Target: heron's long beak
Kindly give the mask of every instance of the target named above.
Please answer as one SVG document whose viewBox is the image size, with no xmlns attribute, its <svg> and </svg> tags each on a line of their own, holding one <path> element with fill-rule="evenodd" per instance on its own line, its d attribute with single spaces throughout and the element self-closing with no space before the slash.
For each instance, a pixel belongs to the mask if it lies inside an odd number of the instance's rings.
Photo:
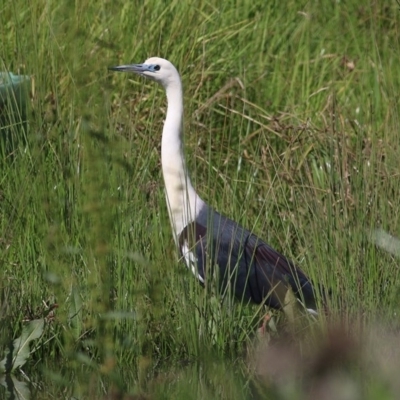
<svg viewBox="0 0 400 400">
<path fill-rule="evenodd" d="M 148 71 L 148 65 L 144 64 L 132 64 L 128 65 L 123 65 L 111 67 L 108 67 L 108 70 L 120 72 L 134 72 L 140 74 L 146 71 Z"/>
</svg>

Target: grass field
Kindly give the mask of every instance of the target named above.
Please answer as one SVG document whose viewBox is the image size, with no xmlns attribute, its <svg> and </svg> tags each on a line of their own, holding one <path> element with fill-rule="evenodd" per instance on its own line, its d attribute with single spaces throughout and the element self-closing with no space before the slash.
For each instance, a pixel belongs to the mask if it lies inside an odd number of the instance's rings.
<svg viewBox="0 0 400 400">
<path fill-rule="evenodd" d="M 9 343 L 20 336 L 27 321 L 46 319 L 41 337 L 32 342 L 28 362 L 11 377 L 0 376 L 0 397 L 23 392 L 18 398 L 231 399 L 392 399 L 399 390 L 400 356 L 400 272 L 397 242 L 387 251 L 374 244 L 384 232 L 400 237 L 400 106 L 399 5 L 394 1 L 322 1 L 314 2 L 249 0 L 196 2 L 132 1 L 17 1 L 0 3 L 0 69 L 31 76 L 34 84 L 30 95 L 29 124 L 24 133 L 15 125 L 1 128 L 16 137 L 26 133 L 28 143 L 20 142 L 11 155 L 2 152 L 0 182 L 0 360 Z M 328 314 L 313 322 L 297 316 L 295 323 L 277 314 L 270 334 L 287 341 L 287 346 L 258 344 L 253 338 L 265 310 L 235 302 L 221 302 L 217 294 L 202 289 L 176 255 L 165 202 L 160 162 L 160 140 L 167 100 L 161 88 L 136 76 L 108 73 L 107 66 L 142 62 L 152 55 L 167 58 L 181 71 L 185 94 L 185 140 L 187 163 L 196 189 L 209 204 L 252 230 L 292 259 L 315 281 L 329 289 Z M 317 362 L 334 367 L 321 379 Z M 362 331 L 361 350 L 353 355 Z M 343 352 L 337 366 L 332 359 Z M 277 360 L 287 360 L 282 368 Z"/>
</svg>

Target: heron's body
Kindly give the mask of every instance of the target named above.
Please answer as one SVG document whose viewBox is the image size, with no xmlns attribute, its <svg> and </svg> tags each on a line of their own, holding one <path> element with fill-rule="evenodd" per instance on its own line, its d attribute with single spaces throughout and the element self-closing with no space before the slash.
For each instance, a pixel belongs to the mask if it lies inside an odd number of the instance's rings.
<svg viewBox="0 0 400 400">
<path fill-rule="evenodd" d="M 204 282 L 208 274 L 212 273 L 215 267 L 218 266 L 221 291 L 225 291 L 226 287 L 230 287 L 237 298 L 246 302 L 265 303 L 269 306 L 278 309 L 282 307 L 289 286 L 296 294 L 302 297 L 307 307 L 315 308 L 315 302 L 313 288 L 304 273 L 285 257 L 276 251 L 258 237 L 235 222 L 223 216 L 206 205 L 204 205 L 193 222 L 188 224 L 179 236 L 179 248 L 188 266 L 198 277 L 200 281 Z"/>
<path fill-rule="evenodd" d="M 166 90 L 168 105 L 162 136 L 162 168 L 166 191 L 167 204 L 175 241 L 180 253 L 187 265 L 203 284 L 208 277 L 217 267 L 221 289 L 231 287 L 236 297 L 244 301 L 252 301 L 256 303 L 264 303 L 276 309 L 281 309 L 288 288 L 292 289 L 308 308 L 315 309 L 315 300 L 313 287 L 304 273 L 285 257 L 276 251 L 255 235 L 238 224 L 215 211 L 200 198 L 192 186 L 185 164 L 182 145 L 183 97 L 180 77 L 176 69 L 169 61 L 159 58 L 150 58 L 143 64 L 126 65 L 112 68 L 112 70 L 134 72 L 161 83 Z"/>
</svg>

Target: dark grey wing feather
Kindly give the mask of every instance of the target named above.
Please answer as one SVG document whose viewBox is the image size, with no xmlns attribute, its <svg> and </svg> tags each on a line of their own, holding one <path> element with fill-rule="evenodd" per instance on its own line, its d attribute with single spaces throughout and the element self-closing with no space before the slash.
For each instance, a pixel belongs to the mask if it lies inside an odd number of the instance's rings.
<svg viewBox="0 0 400 400">
<path fill-rule="evenodd" d="M 253 272 L 248 284 L 252 289 L 253 301 L 260 303 L 265 299 L 266 291 L 273 292 L 267 301 L 273 308 L 280 308 L 286 294 L 288 286 L 293 290 L 294 294 L 302 300 L 308 308 L 315 309 L 316 305 L 314 289 L 310 281 L 301 269 L 296 266 L 293 262 L 256 237 L 255 235 L 250 235 L 246 249 L 249 254 L 254 254 L 253 260 L 250 264 L 250 268 Z"/>
</svg>

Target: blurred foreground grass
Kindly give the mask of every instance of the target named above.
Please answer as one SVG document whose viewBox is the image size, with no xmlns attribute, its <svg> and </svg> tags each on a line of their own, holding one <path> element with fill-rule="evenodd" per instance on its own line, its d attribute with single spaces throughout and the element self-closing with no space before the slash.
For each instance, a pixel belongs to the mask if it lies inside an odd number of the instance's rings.
<svg viewBox="0 0 400 400">
<path fill-rule="evenodd" d="M 1 158 L 0 197 L 1 326 L 0 339 L 3 348 L 20 334 L 24 321 L 45 317 L 48 322 L 25 370 L 29 377 L 31 397 L 122 398 L 121 392 L 158 398 L 313 398 L 313 367 L 304 368 L 303 379 L 298 360 L 323 358 L 325 346 L 317 346 L 318 340 L 330 340 L 325 328 L 339 321 L 353 341 L 370 329 L 379 337 L 393 336 L 393 340 L 373 341 L 384 355 L 398 343 L 399 283 L 399 261 L 395 253 L 377 249 L 369 238 L 377 228 L 396 236 L 400 235 L 399 206 L 399 14 L 397 2 L 294 2 L 235 1 L 188 4 L 183 2 L 137 1 L 26 2 L 18 0 L 0 5 L 0 69 L 29 75 L 34 78 L 27 146 L 21 144 L 13 154 Z M 166 99 L 161 89 L 136 77 L 107 74 L 107 66 L 142 61 L 153 54 L 168 58 L 181 70 L 185 92 L 185 142 L 189 169 L 200 195 L 220 211 L 247 226 L 297 262 L 317 282 L 330 289 L 329 316 L 293 331 L 278 315 L 276 336 L 283 338 L 291 331 L 284 347 L 279 343 L 257 352 L 268 361 L 274 348 L 288 364 L 283 371 L 266 369 L 252 354 L 253 337 L 264 310 L 236 303 L 223 304 L 211 293 L 205 293 L 177 260 L 164 201 L 159 150 Z M 358 356 L 338 363 L 339 379 L 333 373 L 331 394 L 348 369 L 354 374 L 353 398 L 393 398 L 397 384 L 391 373 L 400 369 L 394 353 L 391 368 L 374 356 L 369 362 Z M 23 373 L 19 381 L 29 382 Z"/>
</svg>

